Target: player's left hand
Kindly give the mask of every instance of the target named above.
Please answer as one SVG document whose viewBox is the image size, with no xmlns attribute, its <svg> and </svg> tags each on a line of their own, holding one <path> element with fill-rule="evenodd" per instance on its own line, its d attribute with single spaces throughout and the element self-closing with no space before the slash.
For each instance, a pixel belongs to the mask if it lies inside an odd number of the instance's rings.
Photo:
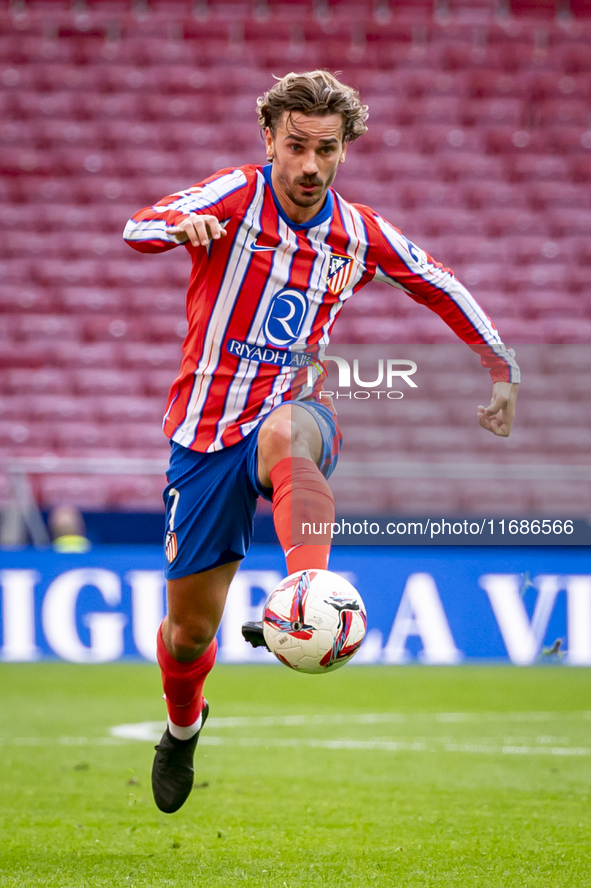
<svg viewBox="0 0 591 888">
<path fill-rule="evenodd" d="M 493 393 L 489 407 L 478 405 L 478 420 L 480 425 L 497 436 L 508 437 L 510 433 L 515 414 L 518 384 L 500 381 L 493 383 Z"/>
</svg>

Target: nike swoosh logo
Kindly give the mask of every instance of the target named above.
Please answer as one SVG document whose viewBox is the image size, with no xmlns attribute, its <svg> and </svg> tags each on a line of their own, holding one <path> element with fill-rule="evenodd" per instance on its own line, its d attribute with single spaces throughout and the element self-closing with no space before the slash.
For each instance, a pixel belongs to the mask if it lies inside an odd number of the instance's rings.
<svg viewBox="0 0 591 888">
<path fill-rule="evenodd" d="M 256 240 L 250 244 L 250 251 L 275 251 L 277 248 L 277 246 L 267 246 L 257 245 Z"/>
</svg>

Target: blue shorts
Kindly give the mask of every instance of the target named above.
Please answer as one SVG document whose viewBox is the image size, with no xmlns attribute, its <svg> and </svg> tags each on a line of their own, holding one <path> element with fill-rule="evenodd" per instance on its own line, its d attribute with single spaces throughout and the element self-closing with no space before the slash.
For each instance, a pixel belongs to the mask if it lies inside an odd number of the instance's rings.
<svg viewBox="0 0 591 888">
<path fill-rule="evenodd" d="M 259 495 L 271 500 L 272 489 L 264 487 L 259 481 L 257 469 L 257 448 L 260 425 L 237 444 L 212 453 L 199 453 L 171 441 L 170 465 L 167 474 L 168 483 L 163 494 L 166 511 L 165 552 L 165 576 L 170 579 L 180 578 L 244 558 L 248 550 L 252 536 L 257 499 Z M 307 409 L 317 421 L 322 437 L 322 451 L 320 470 L 327 479 L 336 467 L 342 438 L 334 413 L 327 407 L 314 401 L 298 401 L 297 405 Z"/>
</svg>

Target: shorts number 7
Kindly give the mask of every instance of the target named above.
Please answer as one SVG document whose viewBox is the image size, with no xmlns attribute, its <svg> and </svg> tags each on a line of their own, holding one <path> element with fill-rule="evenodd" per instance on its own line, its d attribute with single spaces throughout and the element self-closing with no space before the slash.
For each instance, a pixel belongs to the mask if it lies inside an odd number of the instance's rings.
<svg viewBox="0 0 591 888">
<path fill-rule="evenodd" d="M 169 498 L 172 497 L 174 501 L 173 502 L 171 508 L 168 528 L 171 532 L 174 531 L 175 518 L 176 512 L 178 506 L 180 495 L 179 491 L 175 489 L 171 489 L 169 492 Z"/>
</svg>

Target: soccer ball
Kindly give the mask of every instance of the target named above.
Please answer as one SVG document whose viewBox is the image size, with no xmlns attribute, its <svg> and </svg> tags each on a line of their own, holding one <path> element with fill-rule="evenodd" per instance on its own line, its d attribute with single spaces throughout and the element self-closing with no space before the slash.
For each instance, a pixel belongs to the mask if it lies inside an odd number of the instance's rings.
<svg viewBox="0 0 591 888">
<path fill-rule="evenodd" d="M 346 664 L 360 647 L 366 632 L 366 611 L 360 595 L 348 581 L 331 571 L 312 569 L 293 573 L 281 582 L 270 595 L 265 605 L 263 619 L 263 632 L 268 648 L 281 662 L 295 670 L 306 673 L 322 673 L 336 670 Z"/>
</svg>

